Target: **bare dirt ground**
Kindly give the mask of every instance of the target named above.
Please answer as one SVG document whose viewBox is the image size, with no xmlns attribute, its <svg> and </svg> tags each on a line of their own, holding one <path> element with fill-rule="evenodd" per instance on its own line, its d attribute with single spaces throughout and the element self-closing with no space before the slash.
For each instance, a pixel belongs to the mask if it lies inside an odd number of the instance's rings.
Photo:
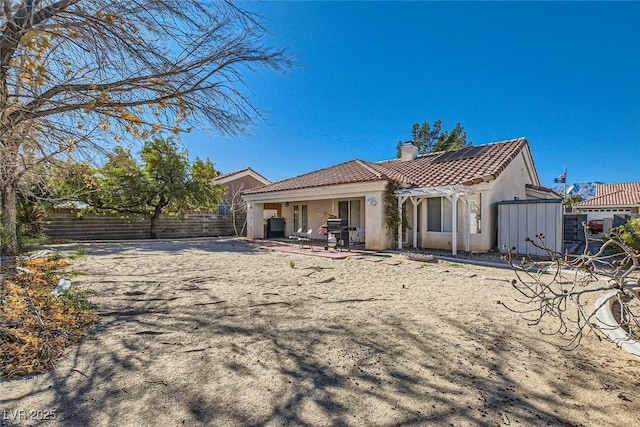
<svg viewBox="0 0 640 427">
<path fill-rule="evenodd" d="M 405 425 L 497 425 L 626 426 L 640 425 L 640 360 L 589 334 L 579 349 L 570 353 L 559 349 L 560 338 L 541 335 L 518 316 L 495 303 L 499 300 L 512 302 L 511 271 L 451 263 L 421 263 L 393 255 L 379 256 L 356 254 L 346 259 L 331 259 L 260 249 L 241 240 L 215 240 L 207 241 L 86 245 L 87 255 L 71 268 L 85 272 L 73 282 L 97 294 L 91 300 L 98 305 L 101 321 L 88 338 L 69 349 L 53 373 L 0 382 L 0 416 L 4 425 L 86 426 L 210 425 L 249 426 L 362 425 L 390 426 Z"/>
</svg>

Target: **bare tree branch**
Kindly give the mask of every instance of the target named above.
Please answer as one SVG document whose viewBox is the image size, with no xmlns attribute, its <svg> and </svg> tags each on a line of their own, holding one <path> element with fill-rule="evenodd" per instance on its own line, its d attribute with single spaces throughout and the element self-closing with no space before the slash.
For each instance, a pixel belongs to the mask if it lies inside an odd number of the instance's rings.
<svg viewBox="0 0 640 427">
<path fill-rule="evenodd" d="M 542 334 L 562 335 L 566 341 L 564 348 L 569 350 L 574 349 L 580 344 L 585 332 L 594 331 L 601 334 L 606 328 L 621 327 L 626 330 L 629 336 L 639 337 L 640 317 L 638 311 L 640 303 L 640 251 L 626 244 L 620 237 L 620 229 L 614 229 L 594 254 L 590 252 L 590 244 L 586 245 L 583 254 L 576 256 L 551 251 L 545 244 L 543 235 L 538 235 L 535 240 L 527 239 L 530 244 L 546 251 L 548 261 L 535 260 L 525 257 L 517 261 L 510 251 L 507 258 L 517 278 L 511 282 L 518 295 L 515 307 L 500 301 L 500 304 L 510 310 L 518 313 L 532 326 L 539 326 Z M 617 315 L 620 324 L 603 326 L 596 317 L 598 310 L 613 301 L 617 303 Z M 609 297 L 605 298 L 596 306 L 595 301 L 599 296 L 610 293 Z"/>
</svg>

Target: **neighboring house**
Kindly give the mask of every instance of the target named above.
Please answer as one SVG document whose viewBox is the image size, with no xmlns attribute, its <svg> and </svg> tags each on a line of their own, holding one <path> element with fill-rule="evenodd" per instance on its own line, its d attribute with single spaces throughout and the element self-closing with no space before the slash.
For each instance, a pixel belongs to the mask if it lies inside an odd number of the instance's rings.
<svg viewBox="0 0 640 427">
<path fill-rule="evenodd" d="M 365 248 L 375 250 L 387 249 L 407 245 L 414 247 L 451 250 L 454 254 L 459 247 L 469 251 L 486 251 L 495 247 L 497 238 L 497 203 L 507 200 L 545 199 L 561 197 L 548 189 L 541 187 L 527 140 L 521 138 L 484 145 L 468 147 L 456 151 L 432 153 L 418 157 L 416 147 L 411 144 L 403 145 L 401 158 L 379 162 L 354 160 L 243 192 L 248 209 L 248 238 L 264 238 L 263 210 L 267 206 L 280 205 L 280 215 L 284 218 L 286 233 L 292 233 L 299 228 L 318 230 L 325 221 L 326 212 L 348 220 L 350 227 L 365 229 Z M 406 214 L 409 224 L 409 230 L 400 230 L 398 242 L 394 242 L 385 223 L 384 200 L 387 184 L 392 180 L 402 185 L 393 197 Z M 322 238 L 316 233 L 313 238 Z"/>
<path fill-rule="evenodd" d="M 640 182 L 631 182 L 633 183 L 596 184 L 596 192 L 595 197 L 589 200 L 572 204 L 573 212 L 586 214 L 588 220 L 597 219 L 613 219 L 613 215 L 636 215 L 640 214 Z"/>
<path fill-rule="evenodd" d="M 228 214 L 234 204 L 243 203 L 239 198 L 242 192 L 251 189 L 263 186 L 272 182 L 249 167 L 243 169 L 221 175 L 215 178 L 214 182 L 222 184 L 227 190 L 223 197 L 223 201 L 218 207 L 217 214 L 222 215 Z"/>
</svg>

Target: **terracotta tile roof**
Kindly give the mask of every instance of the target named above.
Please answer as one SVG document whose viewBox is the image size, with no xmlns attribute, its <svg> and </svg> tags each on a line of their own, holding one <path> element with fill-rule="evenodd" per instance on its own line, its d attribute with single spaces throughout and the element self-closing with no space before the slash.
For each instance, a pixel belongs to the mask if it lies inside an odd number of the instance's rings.
<svg viewBox="0 0 640 427">
<path fill-rule="evenodd" d="M 380 173 L 367 162 L 359 160 L 352 160 L 337 165 L 273 183 L 262 187 L 248 190 L 243 194 L 253 194 L 282 191 L 343 184 L 386 180 L 387 178 Z"/>
<path fill-rule="evenodd" d="M 380 163 L 384 168 L 392 170 L 406 179 L 401 181 L 417 187 L 453 185 L 459 184 L 464 185 L 471 185 L 496 179 L 506 167 L 528 144 L 525 138 L 521 138 L 483 145 L 483 149 L 474 157 L 440 162 L 435 162 L 443 152 L 432 153 L 419 157 L 413 161 L 403 161 L 396 159 Z"/>
<path fill-rule="evenodd" d="M 596 192 L 595 197 L 603 196 L 609 194 L 620 191 L 635 192 L 640 192 L 640 182 L 633 182 L 629 183 L 624 183 L 602 184 L 596 184 Z"/>
<path fill-rule="evenodd" d="M 635 206 L 640 205 L 640 182 L 633 182 L 629 183 L 596 184 L 596 195 L 592 199 L 574 204 L 573 206 L 580 208 L 584 207 L 627 206 Z"/>
<path fill-rule="evenodd" d="M 369 162 L 361 160 L 354 160 L 246 191 L 245 194 L 255 194 L 344 184 L 392 180 L 418 187 L 452 185 L 471 185 L 496 179 L 507 166 L 528 144 L 525 137 L 483 145 L 474 157 L 443 161 L 435 161 L 443 154 L 442 152 L 432 153 L 407 161 L 396 159 L 379 162 Z"/>
<path fill-rule="evenodd" d="M 640 206 L 640 191 L 630 191 L 620 190 L 611 193 L 598 196 L 586 201 L 573 204 L 573 206 L 581 208 L 587 207 L 619 206 L 617 207 L 628 206 Z"/>
</svg>

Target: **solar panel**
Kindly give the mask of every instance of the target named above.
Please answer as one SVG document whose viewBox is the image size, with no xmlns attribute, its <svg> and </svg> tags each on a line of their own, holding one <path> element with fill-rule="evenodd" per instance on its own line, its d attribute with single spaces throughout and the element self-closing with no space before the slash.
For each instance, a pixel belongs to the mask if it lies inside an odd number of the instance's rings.
<svg viewBox="0 0 640 427">
<path fill-rule="evenodd" d="M 457 160 L 474 158 L 475 157 L 482 152 L 485 146 L 470 146 L 458 150 L 445 152 L 436 158 L 432 163 L 439 163 Z"/>
</svg>

